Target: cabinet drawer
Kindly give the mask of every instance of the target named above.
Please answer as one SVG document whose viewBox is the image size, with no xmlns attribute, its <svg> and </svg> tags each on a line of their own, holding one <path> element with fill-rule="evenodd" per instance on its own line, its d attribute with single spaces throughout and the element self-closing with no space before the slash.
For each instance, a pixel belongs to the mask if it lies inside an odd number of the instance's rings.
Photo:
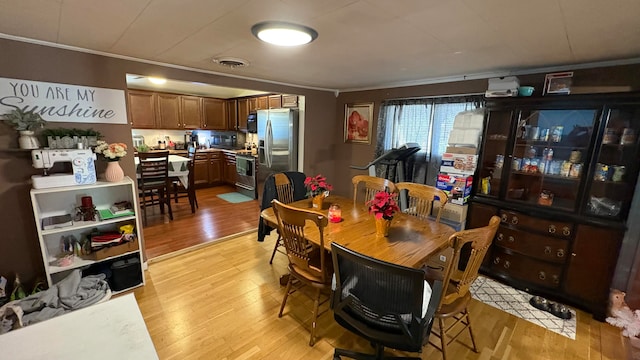
<svg viewBox="0 0 640 360">
<path fill-rule="evenodd" d="M 574 225 L 571 223 L 538 218 L 512 211 L 500 210 L 501 223 L 519 227 L 517 228 L 525 228 L 539 233 L 543 233 L 564 238 L 570 238 L 573 233 Z"/>
<path fill-rule="evenodd" d="M 508 228 L 501 225 L 496 234 L 494 244 L 506 248 L 519 252 L 538 259 L 561 263 L 564 263 L 568 255 L 569 241 L 553 237 L 533 234 L 529 232 Z"/>
<path fill-rule="evenodd" d="M 491 263 L 490 268 L 493 272 L 505 275 L 516 280 L 521 280 L 532 283 L 551 288 L 559 288 L 562 274 L 562 267 L 558 265 L 547 263 L 520 255 L 514 254 L 509 254 L 503 251 L 503 248 L 495 247 L 491 257 Z"/>
<path fill-rule="evenodd" d="M 214 160 L 221 159 L 221 152 L 217 151 L 212 151 L 214 152 L 209 152 L 209 155 L 210 159 Z"/>
</svg>

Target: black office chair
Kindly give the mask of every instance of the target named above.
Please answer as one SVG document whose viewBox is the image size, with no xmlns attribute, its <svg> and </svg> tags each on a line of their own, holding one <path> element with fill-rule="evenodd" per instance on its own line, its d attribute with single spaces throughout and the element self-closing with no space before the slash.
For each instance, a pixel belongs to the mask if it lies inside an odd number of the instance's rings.
<svg viewBox="0 0 640 360">
<path fill-rule="evenodd" d="M 367 354 L 341 349 L 335 349 L 334 360 L 344 356 L 355 359 L 420 359 L 420 357 L 406 357 L 384 356 L 384 347 L 410 352 L 421 352 L 428 339 L 431 330 L 433 317 L 437 309 L 442 292 L 442 281 L 435 281 L 431 287 L 432 291 L 429 298 L 423 270 L 404 267 L 372 258 L 348 249 L 335 243 L 331 244 L 336 282 L 331 304 L 334 311 L 334 318 L 340 325 L 371 342 L 375 349 L 375 354 Z"/>
</svg>

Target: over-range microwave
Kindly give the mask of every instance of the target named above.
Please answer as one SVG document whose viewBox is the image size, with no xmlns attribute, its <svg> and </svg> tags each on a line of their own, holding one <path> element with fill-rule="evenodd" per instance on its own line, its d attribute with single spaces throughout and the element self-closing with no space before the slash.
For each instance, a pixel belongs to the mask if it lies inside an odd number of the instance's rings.
<svg viewBox="0 0 640 360">
<path fill-rule="evenodd" d="M 257 133 L 257 113 L 255 112 L 250 112 L 247 118 L 247 132 L 250 133 Z"/>
</svg>

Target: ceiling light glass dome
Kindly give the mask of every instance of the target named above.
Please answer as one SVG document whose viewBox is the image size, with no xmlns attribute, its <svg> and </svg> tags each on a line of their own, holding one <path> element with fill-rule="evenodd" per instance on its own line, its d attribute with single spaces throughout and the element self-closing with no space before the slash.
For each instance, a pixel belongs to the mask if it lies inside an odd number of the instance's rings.
<svg viewBox="0 0 640 360">
<path fill-rule="evenodd" d="M 253 26 L 251 30 L 255 37 L 263 41 L 268 43 L 280 46 L 296 46 L 306 44 L 316 39 L 318 35 L 316 31 L 308 27 L 291 23 L 271 21 L 259 23 Z"/>
</svg>

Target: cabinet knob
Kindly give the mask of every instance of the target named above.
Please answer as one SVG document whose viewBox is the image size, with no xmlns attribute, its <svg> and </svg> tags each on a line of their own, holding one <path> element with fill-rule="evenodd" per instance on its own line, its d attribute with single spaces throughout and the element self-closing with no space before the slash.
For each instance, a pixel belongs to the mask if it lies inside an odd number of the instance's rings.
<svg viewBox="0 0 640 360">
<path fill-rule="evenodd" d="M 511 219 L 511 223 L 515 225 L 516 224 L 518 224 L 519 220 L 517 216 L 513 216 L 512 221 Z"/>
<path fill-rule="evenodd" d="M 513 236 L 509 236 L 508 239 L 509 242 L 511 243 L 515 242 L 515 238 Z"/>
<path fill-rule="evenodd" d="M 558 249 L 557 254 L 556 252 L 557 257 L 561 258 L 565 256 L 564 250 L 562 249 Z"/>
<path fill-rule="evenodd" d="M 556 226 L 552 224 L 550 226 L 549 224 L 548 231 L 549 233 L 554 234 L 556 231 Z"/>
<path fill-rule="evenodd" d="M 572 233 L 571 232 L 569 228 L 570 227 L 565 227 L 567 226 L 563 227 L 563 235 L 568 236 Z"/>
<path fill-rule="evenodd" d="M 572 258 L 573 257 L 576 257 L 578 255 L 575 253 L 571 253 Z"/>
<path fill-rule="evenodd" d="M 507 214 L 502 214 L 501 218 L 502 222 L 507 222 L 508 218 Z"/>
<path fill-rule="evenodd" d="M 551 254 L 552 250 L 550 246 L 545 246 L 544 251 L 544 253 L 548 255 Z"/>
<path fill-rule="evenodd" d="M 502 241 L 504 237 L 505 236 L 501 233 L 499 233 L 496 238 L 498 241 Z"/>
<path fill-rule="evenodd" d="M 544 280 L 546 279 L 546 275 L 544 271 L 540 271 L 538 275 L 538 277 L 540 280 Z"/>
<path fill-rule="evenodd" d="M 559 277 L 558 275 L 554 275 L 552 276 L 553 282 L 554 284 L 558 284 L 560 282 Z"/>
<path fill-rule="evenodd" d="M 510 265 L 510 261 L 505 261 L 503 265 L 503 266 L 505 269 L 509 269 Z"/>
<path fill-rule="evenodd" d="M 499 264 L 501 260 L 499 259 L 501 258 L 498 257 L 494 258 L 493 263 L 495 264 Z"/>
</svg>

